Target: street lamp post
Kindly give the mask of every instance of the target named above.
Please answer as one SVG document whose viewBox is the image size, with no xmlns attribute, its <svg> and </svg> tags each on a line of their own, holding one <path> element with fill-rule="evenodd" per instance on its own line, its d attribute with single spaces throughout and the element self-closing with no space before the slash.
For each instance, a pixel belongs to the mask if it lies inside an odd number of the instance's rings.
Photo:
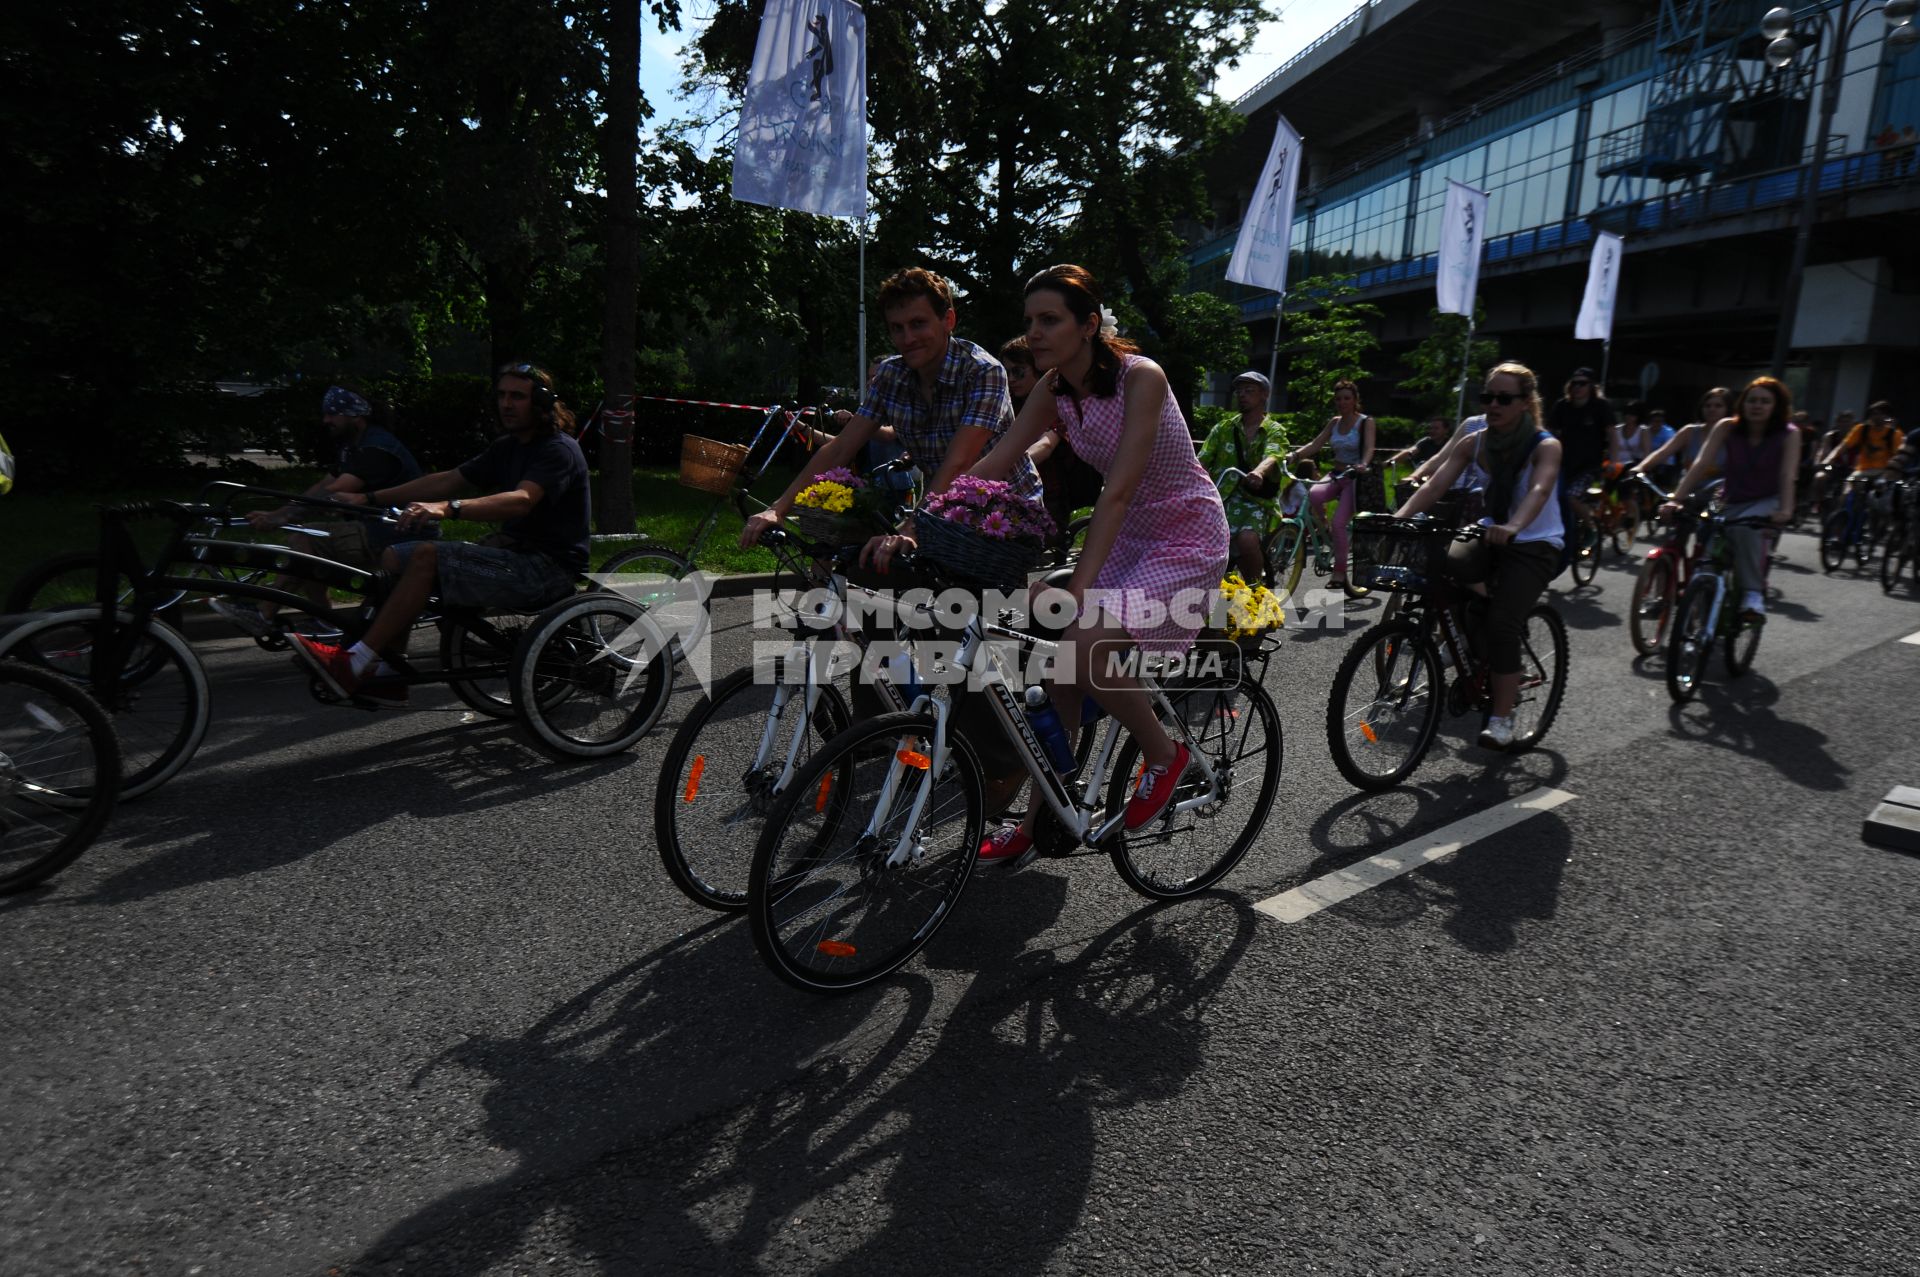
<svg viewBox="0 0 1920 1277">
<path fill-rule="evenodd" d="M 1886 38 L 1890 48 L 1905 49 L 1920 39 L 1912 20 L 1920 0 L 1891 0 L 1863 5 L 1856 13 L 1853 0 L 1843 0 L 1836 14 L 1824 9 L 1810 9 L 1797 15 L 1785 7 L 1774 7 L 1763 16 L 1759 30 L 1768 40 L 1764 59 L 1777 72 L 1794 64 L 1803 40 L 1795 36 L 1795 21 L 1817 38 L 1827 38 L 1831 44 L 1821 95 L 1814 158 L 1803 176 L 1804 192 L 1788 274 L 1784 284 L 1771 366 L 1773 377 L 1784 376 L 1817 207 L 1820 170 L 1825 159 L 1827 137 L 1837 108 L 1849 40 L 1858 24 L 1871 13 L 1882 10 L 1889 25 Z"/>
</svg>

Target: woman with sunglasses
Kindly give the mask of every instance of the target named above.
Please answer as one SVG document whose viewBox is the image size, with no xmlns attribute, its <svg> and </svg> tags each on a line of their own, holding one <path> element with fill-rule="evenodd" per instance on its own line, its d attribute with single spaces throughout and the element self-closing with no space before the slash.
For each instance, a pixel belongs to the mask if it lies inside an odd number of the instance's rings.
<svg viewBox="0 0 1920 1277">
<path fill-rule="evenodd" d="M 1328 583 L 1333 588 L 1346 588 L 1349 551 L 1349 526 L 1358 502 L 1359 476 L 1368 473 L 1375 449 L 1375 425 L 1373 419 L 1362 411 L 1358 387 L 1354 382 L 1342 379 L 1334 387 L 1335 414 L 1316 437 L 1287 457 L 1289 469 L 1300 459 L 1313 457 L 1325 446 L 1333 453 L 1332 475 L 1313 486 L 1308 497 L 1314 518 L 1324 523 L 1326 503 L 1337 500 L 1339 507 L 1331 528 L 1334 555 L 1333 574 Z"/>
<path fill-rule="evenodd" d="M 1074 618 L 1058 646 L 1055 704 L 1077 708 L 1089 696 L 1124 726 L 1140 745 L 1146 766 L 1126 809 L 1124 827 L 1136 830 L 1162 813 L 1190 762 L 1189 749 L 1170 738 L 1139 680 L 1125 674 L 1134 651 L 1180 655 L 1193 646 L 1207 609 L 1181 607 L 1181 599 L 1206 600 L 1217 592 L 1228 563 L 1229 533 L 1221 496 L 1198 458 L 1188 427 L 1161 369 L 1105 324 L 1097 282 L 1080 266 L 1059 264 L 1034 276 L 1026 286 L 1027 338 L 1035 368 L 1050 370 L 1023 408 L 1004 445 L 985 454 L 970 472 L 981 479 L 1003 479 L 1015 459 L 1053 428 L 1104 478 L 1079 559 L 1068 583 Z M 1032 846 L 1035 818 L 1043 804 L 1034 803 L 1025 823 L 989 834 L 978 852 L 984 862 L 1011 860 Z M 1065 716 L 1069 738 L 1078 731 L 1078 713 Z M 1034 615 L 1056 610 L 1037 597 Z"/>
<path fill-rule="evenodd" d="M 1423 513 L 1447 489 L 1470 459 L 1489 475 L 1486 496 L 1490 517 L 1485 518 L 1486 585 L 1473 587 L 1487 597 L 1483 641 L 1491 671 L 1491 715 L 1478 740 L 1482 747 L 1504 751 L 1512 745 L 1521 671 L 1521 648 L 1526 616 L 1559 571 L 1566 533 L 1557 496 L 1563 445 L 1541 426 L 1543 412 L 1535 374 L 1523 365 L 1504 362 L 1489 371 L 1481 397 L 1487 426 L 1471 440 L 1471 448 L 1449 450 L 1435 476 L 1398 511 L 1401 518 Z"/>
</svg>

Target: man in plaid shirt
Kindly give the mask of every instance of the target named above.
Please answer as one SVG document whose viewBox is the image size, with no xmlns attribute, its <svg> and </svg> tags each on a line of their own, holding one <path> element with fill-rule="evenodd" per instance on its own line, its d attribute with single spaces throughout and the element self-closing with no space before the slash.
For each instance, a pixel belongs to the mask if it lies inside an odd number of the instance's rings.
<svg viewBox="0 0 1920 1277">
<path fill-rule="evenodd" d="M 930 494 L 942 491 L 1010 428 L 1013 418 L 1005 370 L 983 347 L 952 335 L 956 320 L 950 286 L 938 274 L 914 267 L 894 274 L 881 284 L 878 301 L 897 355 L 882 363 L 861 407 L 834 440 L 816 451 L 803 471 L 769 508 L 750 517 L 740 537 L 741 546 L 755 545 L 764 529 L 779 524 L 816 473 L 838 466 L 855 467 L 864 447 L 880 427 L 890 425 L 923 471 L 937 463 L 927 489 Z M 862 555 L 884 573 L 895 550 L 913 548 L 909 534 L 873 538 Z M 1017 491 L 1038 499 L 1042 487 L 1032 462 L 1023 457 L 1008 479 Z"/>
</svg>

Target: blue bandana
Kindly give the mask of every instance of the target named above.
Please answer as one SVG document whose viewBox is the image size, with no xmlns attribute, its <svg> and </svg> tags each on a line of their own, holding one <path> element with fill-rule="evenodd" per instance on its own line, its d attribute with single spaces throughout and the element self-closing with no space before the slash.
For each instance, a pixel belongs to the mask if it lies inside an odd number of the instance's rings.
<svg viewBox="0 0 1920 1277">
<path fill-rule="evenodd" d="M 328 388 L 323 398 L 322 410 L 324 415 L 339 415 L 364 418 L 371 416 L 371 405 L 359 394 L 339 386 Z"/>
</svg>

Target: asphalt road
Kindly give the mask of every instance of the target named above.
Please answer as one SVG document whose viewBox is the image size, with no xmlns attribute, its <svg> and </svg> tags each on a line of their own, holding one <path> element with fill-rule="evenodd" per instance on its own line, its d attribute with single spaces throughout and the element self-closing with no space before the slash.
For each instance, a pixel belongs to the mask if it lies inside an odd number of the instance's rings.
<svg viewBox="0 0 1920 1277">
<path fill-rule="evenodd" d="M 658 867 L 650 795 L 673 718 L 630 756 L 562 767 L 447 699 L 380 716 L 314 705 L 281 658 L 230 641 L 203 648 L 215 686 L 215 724 L 196 760 L 46 889 L 1 902 L 0 1270 L 10 1273 L 1781 1273 L 1913 1273 L 1920 1245 L 1913 1190 L 1920 1139 L 1920 860 L 1864 845 L 1859 822 L 1891 785 L 1920 784 L 1918 598 L 1884 598 L 1875 581 L 1811 573 L 1813 542 L 1789 537 L 1778 605 L 1753 674 L 1674 711 L 1654 663 L 1634 663 L 1622 619 L 1631 576 L 1610 566 L 1591 592 L 1554 594 L 1573 632 L 1570 696 L 1544 750 L 1509 760 L 1474 751 L 1460 719 L 1407 789 L 1358 797 L 1326 760 L 1323 709 L 1335 662 L 1374 604 L 1356 606 L 1349 629 L 1292 633 L 1268 676 L 1288 734 L 1281 797 L 1254 850 L 1214 895 L 1150 909 L 1093 855 L 975 879 L 956 916 L 915 963 L 880 989 L 829 1001 L 791 991 L 761 968 L 742 925 L 683 902 Z M 1540 786 L 1574 794 L 1564 805 L 1295 924 L 1256 913 L 1254 903 Z"/>
</svg>

